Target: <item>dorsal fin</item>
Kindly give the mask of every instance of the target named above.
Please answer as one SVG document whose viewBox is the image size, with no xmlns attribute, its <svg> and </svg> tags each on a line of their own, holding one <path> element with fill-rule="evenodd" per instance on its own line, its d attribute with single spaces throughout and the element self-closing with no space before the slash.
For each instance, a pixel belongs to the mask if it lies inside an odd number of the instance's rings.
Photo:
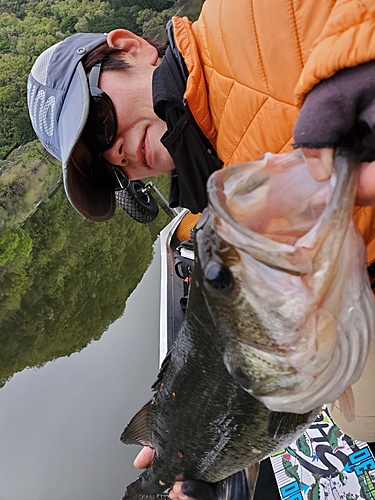
<svg viewBox="0 0 375 500">
<path fill-rule="evenodd" d="M 151 444 L 150 416 L 150 408 L 153 403 L 154 402 L 150 401 L 133 417 L 129 423 L 125 428 L 121 436 L 121 441 L 125 444 L 139 444 L 143 445 L 147 444 Z"/>
</svg>

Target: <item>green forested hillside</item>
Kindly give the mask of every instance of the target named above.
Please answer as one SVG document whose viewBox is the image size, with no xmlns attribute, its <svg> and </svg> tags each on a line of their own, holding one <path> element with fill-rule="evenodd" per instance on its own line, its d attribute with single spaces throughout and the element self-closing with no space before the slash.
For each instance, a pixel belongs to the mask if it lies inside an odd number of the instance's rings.
<svg viewBox="0 0 375 500">
<path fill-rule="evenodd" d="M 49 46 L 76 32 L 106 32 L 118 27 L 124 27 L 148 38 L 162 40 L 165 35 L 164 27 L 168 19 L 175 14 L 187 14 L 195 18 L 204 0 L 129 0 L 1 0 L 0 5 L 0 159 L 4 158 L 16 147 L 36 139 L 29 120 L 26 102 L 26 81 L 31 67 L 37 56 Z"/>
<path fill-rule="evenodd" d="M 152 255 L 152 246 L 155 236 L 168 221 L 166 214 L 160 213 L 156 221 L 150 225 L 131 223 L 127 214 L 119 209 L 111 221 L 104 224 L 93 224 L 85 220 L 72 209 L 61 188 L 20 228 L 8 235 L 9 260 L 0 264 L 0 387 L 16 372 L 28 367 L 39 366 L 50 360 L 69 355 L 84 348 L 92 340 L 99 339 L 108 326 L 122 314 L 127 299 L 138 283 L 146 270 Z"/>
</svg>

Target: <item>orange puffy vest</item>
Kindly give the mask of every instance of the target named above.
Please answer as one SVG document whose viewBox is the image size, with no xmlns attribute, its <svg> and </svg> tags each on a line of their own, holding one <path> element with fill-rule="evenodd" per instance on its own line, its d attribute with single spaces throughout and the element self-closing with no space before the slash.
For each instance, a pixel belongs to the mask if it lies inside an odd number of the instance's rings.
<svg viewBox="0 0 375 500">
<path fill-rule="evenodd" d="M 276 0 L 206 0 L 198 20 L 192 24 L 187 18 L 173 17 L 174 32 L 177 46 L 183 56 L 189 72 L 185 95 L 194 118 L 216 149 L 225 166 L 258 158 L 266 152 L 278 153 L 290 150 L 293 142 L 292 135 L 294 125 L 298 115 L 298 107 L 302 105 L 304 97 L 315 84 L 345 67 L 352 66 L 375 59 L 375 3 L 371 0 L 306 0 L 299 2 Z M 366 241 L 368 254 L 368 263 L 375 261 L 375 211 L 373 207 L 363 207 L 354 211 L 354 218 Z"/>
</svg>

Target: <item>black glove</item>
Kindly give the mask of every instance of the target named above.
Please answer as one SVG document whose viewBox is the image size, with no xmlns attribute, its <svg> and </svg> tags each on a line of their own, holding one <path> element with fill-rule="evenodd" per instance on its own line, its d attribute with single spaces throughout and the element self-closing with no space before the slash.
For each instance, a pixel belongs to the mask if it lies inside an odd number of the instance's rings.
<svg viewBox="0 0 375 500">
<path fill-rule="evenodd" d="M 235 500 L 242 500 L 252 498 L 249 481 L 250 481 L 252 487 L 255 491 L 256 480 L 259 469 L 259 464 L 254 464 L 247 469 L 240 471 L 217 483 L 211 484 L 198 480 L 187 480 L 182 483 L 181 489 L 183 494 L 195 500 L 214 500 L 228 498 Z"/>
<path fill-rule="evenodd" d="M 342 146 L 352 147 L 361 144 L 370 149 L 373 147 L 375 135 L 375 60 L 357 66 L 340 70 L 333 76 L 320 82 L 309 92 L 303 105 L 294 129 L 294 147 L 319 148 Z M 362 161 L 370 161 L 370 158 L 362 158 Z"/>
<path fill-rule="evenodd" d="M 181 489 L 183 494 L 195 500 L 217 500 L 217 498 L 214 487 L 207 483 L 203 481 L 197 480 L 187 480 L 182 483 Z"/>
</svg>

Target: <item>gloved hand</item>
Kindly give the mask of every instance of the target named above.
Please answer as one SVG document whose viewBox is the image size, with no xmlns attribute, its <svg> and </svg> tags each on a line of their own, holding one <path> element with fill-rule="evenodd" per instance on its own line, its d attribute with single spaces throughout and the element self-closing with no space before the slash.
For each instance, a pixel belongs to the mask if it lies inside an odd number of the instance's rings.
<svg viewBox="0 0 375 500">
<path fill-rule="evenodd" d="M 209 484 L 203 481 L 197 480 L 187 480 L 183 482 L 175 482 L 169 493 L 170 500 L 214 500 L 227 498 L 243 500 L 244 499 L 253 498 L 259 472 L 260 464 L 256 462 L 247 468 L 234 474 L 219 482 L 214 484 Z"/>
<path fill-rule="evenodd" d="M 182 493 L 186 496 L 194 500 L 217 500 L 217 498 L 214 487 L 207 483 L 203 481 L 195 480 L 187 480 L 182 483 L 181 488 Z"/>
<path fill-rule="evenodd" d="M 302 148 L 311 173 L 316 180 L 325 180 L 331 175 L 333 163 L 333 148 L 340 146 L 352 146 L 362 144 L 367 150 L 361 158 L 362 162 L 372 162 L 375 158 L 374 152 L 375 146 L 375 60 L 354 67 L 341 70 L 331 77 L 320 82 L 309 92 L 302 107 L 294 129 L 294 146 Z M 375 196 L 375 164 L 366 170 L 366 182 L 360 182 L 359 195 L 361 195 L 361 189 L 374 191 L 373 195 Z M 363 204 L 367 204 L 365 199 Z"/>
</svg>

